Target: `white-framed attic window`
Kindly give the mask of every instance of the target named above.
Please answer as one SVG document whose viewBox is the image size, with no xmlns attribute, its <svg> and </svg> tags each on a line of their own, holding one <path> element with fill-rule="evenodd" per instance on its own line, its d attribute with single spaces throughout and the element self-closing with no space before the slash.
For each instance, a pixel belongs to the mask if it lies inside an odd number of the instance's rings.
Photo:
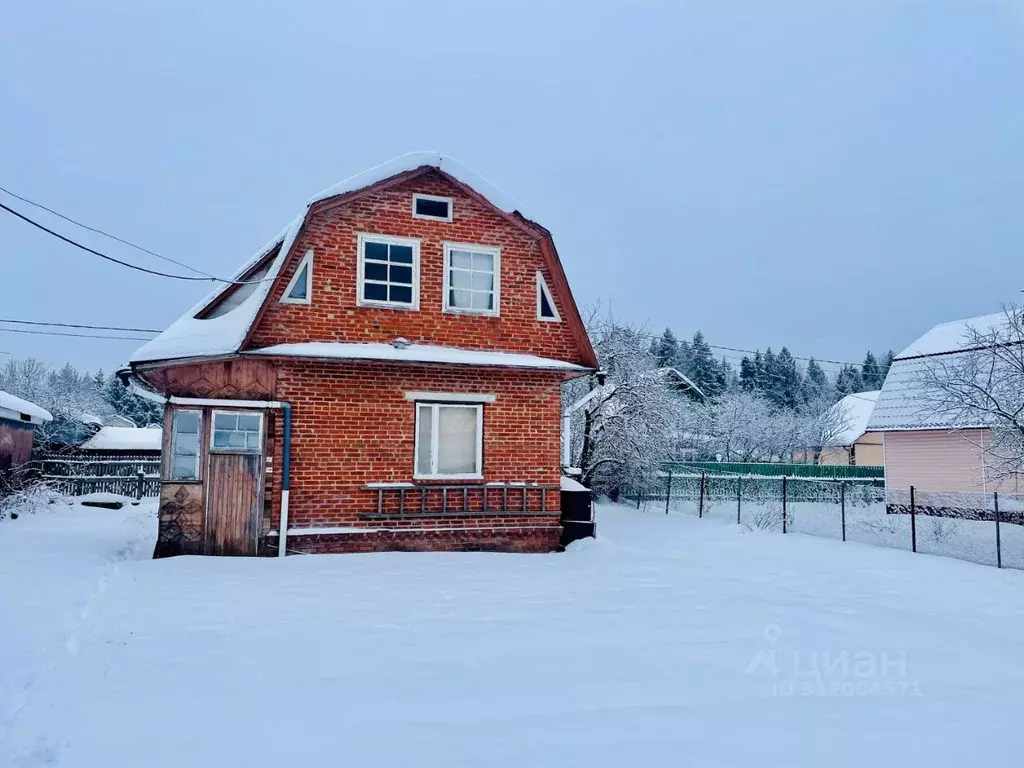
<svg viewBox="0 0 1024 768">
<path fill-rule="evenodd" d="M 446 313 L 472 314 L 496 317 L 500 315 L 500 248 L 489 246 L 444 242 L 444 286 L 443 309 Z"/>
<path fill-rule="evenodd" d="M 419 239 L 361 233 L 358 237 L 358 263 L 357 306 L 419 310 L 419 281 L 420 243 Z"/>
<path fill-rule="evenodd" d="M 284 291 L 280 302 L 286 304 L 298 304 L 307 305 L 311 304 L 313 269 L 313 250 L 308 250 L 298 265 L 294 275 Z"/>
<path fill-rule="evenodd" d="M 537 307 L 537 319 L 541 321 L 552 322 L 560 322 L 561 318 L 549 288 L 541 272 L 538 271 L 536 275 Z"/>
<path fill-rule="evenodd" d="M 477 404 L 416 402 L 414 460 L 414 479 L 446 479 L 455 480 L 482 479 L 483 404 Z"/>
<path fill-rule="evenodd" d="M 448 222 L 453 222 L 453 198 L 426 194 L 413 193 L 412 214 L 414 218 L 425 219 Z"/>
</svg>

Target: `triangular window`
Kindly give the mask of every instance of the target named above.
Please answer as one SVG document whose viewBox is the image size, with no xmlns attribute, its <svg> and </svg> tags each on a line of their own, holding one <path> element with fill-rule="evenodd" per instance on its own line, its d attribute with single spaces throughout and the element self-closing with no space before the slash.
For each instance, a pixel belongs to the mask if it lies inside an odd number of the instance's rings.
<svg viewBox="0 0 1024 768">
<path fill-rule="evenodd" d="M 542 321 L 559 322 L 561 319 L 550 291 L 542 275 L 539 271 L 537 274 L 537 319 Z"/>
<path fill-rule="evenodd" d="M 300 304 L 311 304 L 313 259 L 313 251 L 309 249 L 299 264 L 293 277 L 282 296 L 281 303 Z"/>
</svg>

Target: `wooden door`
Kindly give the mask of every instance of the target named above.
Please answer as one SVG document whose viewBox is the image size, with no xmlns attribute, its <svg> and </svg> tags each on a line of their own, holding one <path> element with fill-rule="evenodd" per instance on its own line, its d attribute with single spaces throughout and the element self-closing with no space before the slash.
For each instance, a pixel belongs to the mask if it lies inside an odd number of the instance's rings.
<svg viewBox="0 0 1024 768">
<path fill-rule="evenodd" d="M 262 458 L 260 453 L 211 453 L 209 464 L 209 492 L 206 534 L 206 553 L 213 555 L 255 555 L 259 527 L 261 500 L 260 472 Z"/>
</svg>

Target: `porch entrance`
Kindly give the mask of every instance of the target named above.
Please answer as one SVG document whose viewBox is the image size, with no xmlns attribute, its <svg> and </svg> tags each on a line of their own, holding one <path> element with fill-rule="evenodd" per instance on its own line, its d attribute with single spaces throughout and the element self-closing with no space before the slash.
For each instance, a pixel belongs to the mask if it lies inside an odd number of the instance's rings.
<svg viewBox="0 0 1024 768">
<path fill-rule="evenodd" d="M 256 555 L 262 509 L 262 415 L 257 413 L 225 412 L 214 411 L 210 451 L 205 553 L 212 555 Z"/>
</svg>

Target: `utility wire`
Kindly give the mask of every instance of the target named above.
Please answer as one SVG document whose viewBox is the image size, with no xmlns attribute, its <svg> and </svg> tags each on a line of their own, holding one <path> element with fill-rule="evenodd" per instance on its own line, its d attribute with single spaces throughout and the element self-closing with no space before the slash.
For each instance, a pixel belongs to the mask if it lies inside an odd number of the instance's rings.
<svg viewBox="0 0 1024 768">
<path fill-rule="evenodd" d="M 138 332 L 152 333 L 157 334 L 162 332 L 155 329 L 150 329 L 126 327 L 106 326 L 49 322 L 4 319 L 0 319 L 0 323 L 39 326 L 48 326 L 81 329 Z"/>
<path fill-rule="evenodd" d="M 75 247 L 109 261 L 131 269 L 154 275 L 171 279 L 208 282 L 217 280 L 217 278 L 184 276 L 167 273 L 138 266 L 115 258 L 88 247 L 49 228 L 20 213 L 0 202 L 0 209 L 5 210 L 18 218 L 43 231 Z"/>
<path fill-rule="evenodd" d="M 16 333 L 36 335 L 68 337 L 87 338 L 97 339 L 120 340 L 151 341 L 151 338 L 144 337 L 122 336 L 113 336 L 90 334 L 84 334 L 53 331 L 42 331 L 22 329 L 4 328 L 0 328 L 0 333 Z"/>
<path fill-rule="evenodd" d="M 110 256 L 90 248 L 47 227 L 0 202 L 0 208 L 10 213 L 37 228 L 65 242 L 101 258 L 138 271 L 163 277 L 187 281 L 216 282 L 237 285 L 244 285 L 271 281 L 277 278 L 265 278 L 250 281 L 221 278 L 199 270 L 185 263 L 161 255 L 116 236 L 84 224 L 41 204 L 31 201 L 0 186 L 0 190 L 17 199 L 51 213 L 82 228 L 105 236 L 168 262 L 185 268 L 203 277 L 195 277 L 171 274 L 142 267 Z"/>
<path fill-rule="evenodd" d="M 162 255 L 144 247 L 98 228 L 88 225 L 49 207 L 24 197 L 0 185 L 0 190 L 12 197 L 29 205 L 45 211 L 79 227 L 121 243 L 139 251 L 184 268 L 195 273 L 215 280 L 215 276 L 197 269 L 187 264 Z"/>
</svg>

